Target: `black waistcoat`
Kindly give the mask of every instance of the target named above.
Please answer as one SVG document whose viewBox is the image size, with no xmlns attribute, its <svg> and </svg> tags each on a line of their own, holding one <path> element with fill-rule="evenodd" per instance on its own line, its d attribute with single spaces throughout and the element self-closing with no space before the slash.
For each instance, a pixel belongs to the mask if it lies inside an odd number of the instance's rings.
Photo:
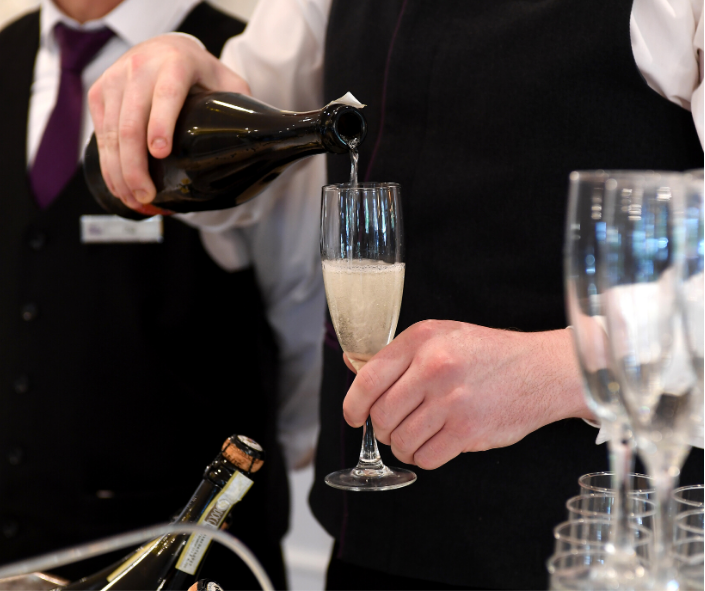
<svg viewBox="0 0 705 591">
<path fill-rule="evenodd" d="M 530 331 L 562 328 L 566 324 L 563 301 L 561 258 L 568 175 L 571 170 L 603 168 L 682 169 L 702 166 L 703 155 L 690 114 L 648 88 L 634 63 L 629 32 L 631 0 L 541 0 L 447 0 L 439 4 L 414 0 L 333 2 L 326 46 L 324 96 L 337 97 L 350 90 L 364 103 L 370 131 L 360 152 L 360 179 L 401 182 L 407 248 L 405 285 L 399 331 L 425 318 L 462 320 L 486 326 Z M 479 588 L 546 589 L 545 561 L 553 550 L 551 528 L 564 518 L 564 501 L 576 493 L 579 474 L 607 468 L 607 449 L 593 445 L 597 431 L 578 420 L 565 420 L 538 430 L 510 448 L 462 455 L 436 471 L 418 471 L 418 481 L 408 488 L 379 494 L 345 493 L 325 487 L 324 474 L 356 463 L 361 433 L 344 425 L 340 404 L 350 381 L 337 352 L 326 348 L 317 475 L 310 502 L 318 518 L 339 541 L 341 559 L 395 574 Z M 330 183 L 347 180 L 347 164 L 331 157 L 328 169 Z M 383 445 L 383 459 L 398 464 Z"/>
<path fill-rule="evenodd" d="M 283 460 L 275 442 L 275 350 L 252 269 L 228 274 L 215 265 L 203 249 L 198 232 L 174 219 L 165 219 L 162 244 L 80 244 L 79 215 L 104 213 L 89 194 L 80 169 L 60 196 L 44 211 L 36 206 L 26 178 L 26 126 L 33 67 L 39 39 L 39 13 L 31 13 L 0 33 L 0 103 L 4 117 L 0 157 L 2 213 L 0 224 L 0 563 L 171 518 L 188 500 L 226 436 L 243 432 L 264 444 L 269 459 L 237 512 L 233 532 L 247 542 L 252 534 L 278 541 L 288 525 L 288 494 Z M 243 31 L 243 24 L 202 3 L 186 19 L 179 29 L 199 37 L 216 56 L 228 38 Z"/>
</svg>

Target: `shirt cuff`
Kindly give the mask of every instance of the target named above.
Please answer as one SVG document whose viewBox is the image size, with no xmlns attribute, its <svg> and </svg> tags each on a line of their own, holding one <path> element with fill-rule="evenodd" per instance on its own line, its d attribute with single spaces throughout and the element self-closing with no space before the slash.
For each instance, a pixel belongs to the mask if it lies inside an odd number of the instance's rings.
<svg viewBox="0 0 705 591">
<path fill-rule="evenodd" d="M 583 419 L 583 421 L 592 427 L 599 429 L 596 439 L 595 444 L 599 445 L 606 442 L 608 439 L 607 430 L 602 428 L 599 422 L 587 419 Z"/>
</svg>

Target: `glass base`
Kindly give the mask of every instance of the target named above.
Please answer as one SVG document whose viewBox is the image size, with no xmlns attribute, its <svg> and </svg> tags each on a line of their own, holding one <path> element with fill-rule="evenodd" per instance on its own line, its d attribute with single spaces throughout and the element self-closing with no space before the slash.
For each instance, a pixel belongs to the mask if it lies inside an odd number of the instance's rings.
<svg viewBox="0 0 705 591">
<path fill-rule="evenodd" d="M 384 466 L 380 469 L 362 468 L 345 469 L 329 474 L 325 479 L 325 483 L 334 488 L 343 490 L 358 491 L 380 491 L 398 489 L 409 485 L 416 481 L 417 477 L 415 473 L 407 469 Z"/>
</svg>

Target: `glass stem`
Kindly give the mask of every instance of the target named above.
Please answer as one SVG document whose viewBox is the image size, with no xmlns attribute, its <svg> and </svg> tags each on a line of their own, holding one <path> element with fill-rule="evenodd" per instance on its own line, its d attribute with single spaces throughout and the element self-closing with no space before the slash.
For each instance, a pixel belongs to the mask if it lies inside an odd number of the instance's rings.
<svg viewBox="0 0 705 591">
<path fill-rule="evenodd" d="M 635 554 L 634 546 L 631 539 L 629 525 L 630 505 L 629 490 L 630 492 L 629 474 L 633 472 L 634 462 L 634 451 L 635 445 L 629 425 L 623 421 L 619 421 L 612 426 L 609 442 L 610 463 L 613 473 L 613 488 L 615 492 L 614 516 L 615 526 L 614 539 L 615 553 L 623 559 L 631 559 Z"/>
<path fill-rule="evenodd" d="M 368 415 L 364 428 L 362 444 L 357 468 L 368 470 L 381 470 L 385 467 L 381 458 L 370 417 Z"/>
<path fill-rule="evenodd" d="M 671 500 L 672 492 L 677 485 L 680 472 L 676 467 L 671 464 L 669 454 L 658 451 L 652 454 L 644 454 L 644 461 L 653 479 L 656 493 L 656 512 L 654 524 L 654 563 L 657 569 L 655 579 L 656 585 L 664 589 L 671 588 L 674 577 L 672 557 L 673 537 L 673 525 L 672 504 Z"/>
</svg>

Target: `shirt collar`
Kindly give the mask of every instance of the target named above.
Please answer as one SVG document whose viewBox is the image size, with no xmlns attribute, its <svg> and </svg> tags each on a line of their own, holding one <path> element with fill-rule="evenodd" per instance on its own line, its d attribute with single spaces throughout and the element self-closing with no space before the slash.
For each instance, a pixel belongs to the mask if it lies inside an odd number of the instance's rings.
<svg viewBox="0 0 705 591">
<path fill-rule="evenodd" d="M 125 0 L 103 18 L 87 22 L 82 25 L 67 16 L 50 0 L 41 0 L 40 23 L 41 43 L 48 46 L 54 45 L 53 30 L 56 24 L 61 22 L 73 28 L 84 30 L 91 30 L 107 26 L 128 45 L 132 46 L 147 40 L 157 35 L 173 31 L 200 0 Z"/>
</svg>

